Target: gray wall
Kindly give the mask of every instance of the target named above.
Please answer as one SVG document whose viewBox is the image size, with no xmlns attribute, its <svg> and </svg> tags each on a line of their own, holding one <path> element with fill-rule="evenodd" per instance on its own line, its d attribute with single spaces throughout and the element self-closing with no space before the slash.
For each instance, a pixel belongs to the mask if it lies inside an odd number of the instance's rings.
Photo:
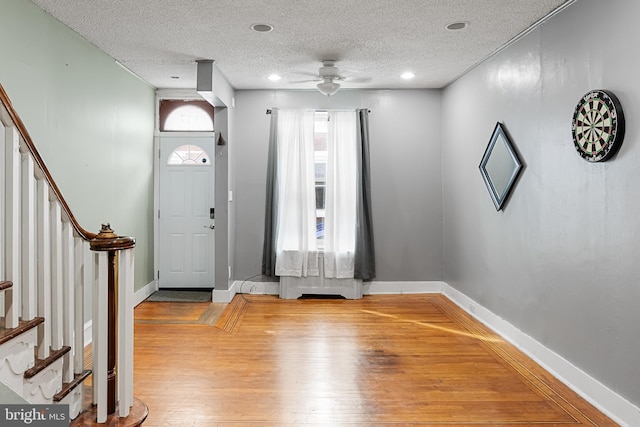
<svg viewBox="0 0 640 427">
<path fill-rule="evenodd" d="M 371 110 L 370 119 L 372 204 L 378 281 L 425 281 L 442 279 L 442 198 L 440 128 L 440 91 L 420 90 L 378 90 L 372 91 L 342 90 L 328 99 L 315 91 L 236 91 L 236 123 L 234 147 L 236 230 L 235 255 L 235 279 L 244 280 L 260 273 L 263 241 L 266 167 L 270 116 L 264 114 L 267 108 L 276 107 L 281 108 L 328 109 L 367 108 Z"/>
<path fill-rule="evenodd" d="M 0 64 L 0 82 L 7 92 L 49 169 L 81 225 L 91 231 L 98 232 L 102 222 L 108 221 L 119 234 L 136 236 L 136 255 L 135 288 L 140 288 L 153 280 L 153 161 L 154 89 L 119 66 L 109 57 L 28 0 L 0 0 L 0 40 L 2 44 Z"/>
<path fill-rule="evenodd" d="M 229 159 L 229 152 L 226 145 L 216 145 L 215 172 L 215 222 L 216 226 L 215 233 L 215 270 L 214 287 L 218 290 L 225 290 L 229 288 L 228 265 L 230 265 L 229 248 L 229 236 L 230 226 L 229 207 L 232 206 L 228 203 L 229 169 L 228 171 Z M 215 114 L 216 136 L 225 141 L 229 140 L 228 124 L 229 114 L 229 109 L 215 107 Z"/>
<path fill-rule="evenodd" d="M 634 403 L 640 405 L 640 342 L 637 337 L 640 320 L 637 257 L 640 252 L 640 184 L 640 153 L 637 120 L 640 115 L 640 57 L 636 54 L 640 35 L 636 20 L 640 13 L 640 3 L 634 0 L 602 1 L 584 0 L 573 5 L 512 46 L 466 75 L 443 92 L 443 109 L 444 279 L 453 287 L 469 296 Z M 572 111 L 582 95 L 593 89 L 610 89 L 619 96 L 627 119 L 626 139 L 616 157 L 604 164 L 591 164 L 581 159 L 572 145 L 571 128 Z M 502 212 L 496 212 L 477 168 L 497 120 L 505 125 L 526 165 L 509 203 Z"/>
</svg>

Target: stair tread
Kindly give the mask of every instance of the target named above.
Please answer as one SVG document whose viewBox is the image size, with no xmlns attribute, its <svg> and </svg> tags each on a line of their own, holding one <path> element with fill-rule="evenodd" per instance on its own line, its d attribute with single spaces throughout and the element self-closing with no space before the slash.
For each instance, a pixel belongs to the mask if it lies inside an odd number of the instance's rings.
<svg viewBox="0 0 640 427">
<path fill-rule="evenodd" d="M 0 344 L 3 344 L 25 332 L 43 323 L 45 319 L 41 317 L 37 317 L 33 319 L 28 321 L 20 321 L 18 326 L 15 328 L 10 328 L 8 329 L 4 328 L 0 328 Z"/>
<path fill-rule="evenodd" d="M 73 390 L 79 385 L 84 382 L 84 380 L 93 372 L 90 370 L 85 370 L 81 373 L 75 375 L 73 380 L 67 383 L 63 383 L 62 390 L 53 397 L 53 402 L 58 402 L 62 400 Z"/>
<path fill-rule="evenodd" d="M 63 346 L 58 350 L 52 350 L 50 354 L 46 359 L 40 359 L 36 360 L 35 366 L 31 368 L 24 372 L 24 378 L 28 379 L 33 377 L 42 371 L 71 350 L 71 347 L 67 346 Z"/>
<path fill-rule="evenodd" d="M 10 281 L 0 281 L 0 291 L 5 290 L 12 287 L 13 285 L 14 284 Z"/>
</svg>

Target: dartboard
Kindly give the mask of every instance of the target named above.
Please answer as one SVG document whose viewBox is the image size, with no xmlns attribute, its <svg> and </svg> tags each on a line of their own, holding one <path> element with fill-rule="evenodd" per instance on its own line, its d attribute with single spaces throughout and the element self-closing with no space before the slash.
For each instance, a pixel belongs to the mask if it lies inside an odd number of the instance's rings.
<svg viewBox="0 0 640 427">
<path fill-rule="evenodd" d="M 589 92 L 581 98 L 575 109 L 572 124 L 572 131 L 574 144 L 579 154 L 586 160 L 590 162 L 599 162 L 607 160 L 618 150 L 624 137 L 625 125 L 624 117 L 620 103 L 613 93 L 603 90 L 595 90 Z"/>
</svg>

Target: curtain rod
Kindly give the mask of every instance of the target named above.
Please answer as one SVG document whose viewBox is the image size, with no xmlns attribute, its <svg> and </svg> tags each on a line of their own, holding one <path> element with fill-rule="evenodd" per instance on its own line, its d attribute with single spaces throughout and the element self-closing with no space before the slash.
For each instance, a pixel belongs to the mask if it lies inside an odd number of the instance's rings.
<svg viewBox="0 0 640 427">
<path fill-rule="evenodd" d="M 272 114 L 272 109 L 267 109 L 266 112 L 267 116 L 268 115 Z M 354 111 L 352 110 L 329 110 L 332 111 Z M 309 110 L 312 111 L 330 111 L 328 110 Z M 366 110 L 368 111 L 366 112 L 371 113 L 371 110 L 369 109 Z"/>
</svg>

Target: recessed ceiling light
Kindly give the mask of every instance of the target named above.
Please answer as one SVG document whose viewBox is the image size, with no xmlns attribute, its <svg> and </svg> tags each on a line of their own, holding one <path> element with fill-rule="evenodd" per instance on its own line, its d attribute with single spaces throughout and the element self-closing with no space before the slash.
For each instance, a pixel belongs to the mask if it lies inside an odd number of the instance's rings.
<svg viewBox="0 0 640 427">
<path fill-rule="evenodd" d="M 463 21 L 459 21 L 461 22 L 454 22 L 447 25 L 446 24 L 446 29 L 453 31 L 461 30 L 465 28 L 469 25 L 469 22 Z"/>
<path fill-rule="evenodd" d="M 271 32 L 274 28 L 272 25 L 268 24 L 262 24 L 258 23 L 256 24 L 252 24 L 250 28 L 254 31 L 259 32 L 265 33 L 267 32 Z"/>
<path fill-rule="evenodd" d="M 281 80 L 281 76 L 277 74 L 272 74 L 267 77 L 269 81 L 277 81 Z"/>
<path fill-rule="evenodd" d="M 407 80 L 413 79 L 415 76 L 416 75 L 412 72 L 404 72 L 401 76 L 402 79 Z"/>
</svg>

